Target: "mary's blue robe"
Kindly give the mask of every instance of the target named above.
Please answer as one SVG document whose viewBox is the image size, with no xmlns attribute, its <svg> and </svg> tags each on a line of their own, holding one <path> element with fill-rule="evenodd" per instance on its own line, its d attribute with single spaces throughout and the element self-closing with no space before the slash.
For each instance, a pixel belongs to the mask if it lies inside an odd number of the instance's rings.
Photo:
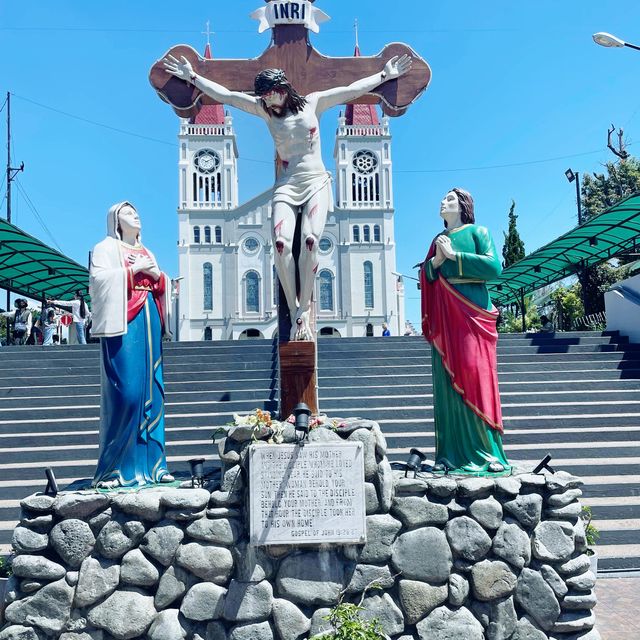
<svg viewBox="0 0 640 640">
<path fill-rule="evenodd" d="M 100 456 L 93 484 L 117 479 L 123 487 L 134 487 L 157 482 L 168 473 L 165 454 L 164 421 L 164 396 L 162 354 L 162 327 L 159 312 L 152 296 L 149 292 L 143 307 L 129 323 L 125 335 L 101 338 L 102 361 L 102 409 L 100 437 Z"/>
</svg>

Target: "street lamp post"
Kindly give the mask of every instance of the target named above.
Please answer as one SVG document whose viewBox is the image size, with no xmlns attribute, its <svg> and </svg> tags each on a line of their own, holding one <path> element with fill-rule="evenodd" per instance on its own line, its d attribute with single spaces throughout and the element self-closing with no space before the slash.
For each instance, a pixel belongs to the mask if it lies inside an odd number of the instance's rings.
<svg viewBox="0 0 640 640">
<path fill-rule="evenodd" d="M 570 183 L 575 181 L 576 185 L 576 195 L 578 218 L 578 224 L 582 226 L 582 217 L 581 198 L 580 191 L 579 172 L 573 172 L 570 168 L 565 171 L 565 175 Z"/>
<path fill-rule="evenodd" d="M 179 317 L 180 303 L 179 305 L 180 291 L 180 281 L 184 279 L 184 276 L 180 276 L 171 280 L 173 298 L 175 303 L 175 337 L 174 339 L 176 342 L 180 341 L 179 338 L 180 321 Z"/>
<path fill-rule="evenodd" d="M 617 48 L 626 47 L 637 50 L 640 50 L 640 46 L 629 43 L 613 35 L 606 32 L 599 32 L 592 35 L 592 37 L 595 43 L 601 46 L 612 48 Z"/>
</svg>

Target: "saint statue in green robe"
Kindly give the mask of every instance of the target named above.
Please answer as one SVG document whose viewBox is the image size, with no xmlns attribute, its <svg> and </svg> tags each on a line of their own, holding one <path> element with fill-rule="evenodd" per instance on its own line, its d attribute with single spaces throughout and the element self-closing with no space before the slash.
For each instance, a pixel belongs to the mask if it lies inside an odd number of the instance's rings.
<svg viewBox="0 0 640 640">
<path fill-rule="evenodd" d="M 442 199 L 440 214 L 447 228 L 434 239 L 421 271 L 423 333 L 432 346 L 432 369 L 436 447 L 436 469 L 471 474 L 488 474 L 508 471 L 510 467 L 502 446 L 503 428 L 497 376 L 496 346 L 498 337 L 496 328 L 497 312 L 491 302 L 486 283 L 501 274 L 501 267 L 492 238 L 486 228 L 475 224 L 473 200 L 468 192 L 455 188 Z"/>
</svg>

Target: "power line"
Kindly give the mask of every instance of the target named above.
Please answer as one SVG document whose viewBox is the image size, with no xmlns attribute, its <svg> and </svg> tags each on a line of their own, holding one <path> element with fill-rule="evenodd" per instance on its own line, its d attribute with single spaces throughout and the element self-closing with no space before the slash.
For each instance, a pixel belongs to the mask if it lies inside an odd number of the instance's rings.
<svg viewBox="0 0 640 640">
<path fill-rule="evenodd" d="M 515 167 L 527 166 L 552 162 L 601 153 L 602 149 L 583 152 L 528 161 L 480 166 L 435 169 L 395 169 L 394 173 L 418 174 L 427 173 L 448 173 L 470 171 L 479 171 Z M 167 146 L 178 147 L 177 143 L 174 143 L 144 135 L 102 123 L 55 108 L 25 97 L 12 93 L 13 96 L 42 108 L 65 116 L 74 119 L 122 134 Z M 264 164 L 272 164 L 271 161 L 252 158 L 242 157 L 242 160 Z"/>
<path fill-rule="evenodd" d="M 33 203 L 30 199 L 20 182 L 16 177 L 15 182 L 22 196 L 24 197 L 25 201 L 44 230 L 57 248 L 61 252 L 59 253 L 64 253 L 49 229 Z"/>
<path fill-rule="evenodd" d="M 25 32 L 29 31 L 46 32 L 81 32 L 104 33 L 129 33 L 133 34 L 144 33 L 176 33 L 185 34 L 189 33 L 201 35 L 201 30 L 173 28 L 160 28 L 156 29 L 144 28 L 114 28 L 80 27 L 47 27 L 32 26 L 28 27 L 0 27 L 0 31 L 8 31 Z M 256 30 L 247 29 L 245 30 L 216 30 L 216 33 L 226 33 L 230 34 L 245 33 L 255 34 Z"/>
<path fill-rule="evenodd" d="M 17 98 L 30 103 L 39 107 L 82 122 L 110 130 L 125 135 L 176 148 L 179 144 L 147 136 L 145 136 L 134 132 L 109 125 L 64 111 L 44 104 L 26 97 L 12 93 L 11 95 Z M 260 163 L 273 164 L 269 161 L 243 157 L 242 159 L 246 161 Z"/>
<path fill-rule="evenodd" d="M 165 33 L 196 34 L 201 35 L 202 31 L 198 30 L 175 27 L 169 28 L 115 28 L 93 27 L 62 27 L 40 26 L 2 26 L 0 31 L 30 32 L 81 32 L 104 33 L 129 33 L 133 34 L 146 33 Z M 449 33 L 521 33 L 529 30 L 518 27 L 457 28 L 407 29 L 398 28 L 374 29 L 363 29 L 359 27 L 359 33 L 383 34 L 388 33 L 432 34 Z M 255 34 L 257 29 L 216 29 L 216 34 Z M 353 34 L 353 29 L 332 29 L 330 25 L 326 25 L 325 30 L 333 34 Z M 574 29 L 573 32 L 581 33 L 580 29 Z M 563 28 L 561 32 L 566 35 L 567 30 Z M 560 29 L 552 30 L 550 32 L 560 32 Z"/>
<path fill-rule="evenodd" d="M 474 171 L 487 170 L 540 164 L 550 162 L 601 153 L 602 149 L 591 151 L 542 159 L 521 162 L 492 165 L 469 167 L 450 168 L 442 169 L 395 169 L 393 173 L 442 173 L 451 172 Z"/>
<path fill-rule="evenodd" d="M 177 144 L 163 140 L 146 136 L 140 134 L 102 123 L 79 116 L 41 103 L 26 97 L 12 93 L 13 96 L 42 108 L 65 116 L 74 119 L 126 135 L 169 146 L 177 147 Z"/>
</svg>

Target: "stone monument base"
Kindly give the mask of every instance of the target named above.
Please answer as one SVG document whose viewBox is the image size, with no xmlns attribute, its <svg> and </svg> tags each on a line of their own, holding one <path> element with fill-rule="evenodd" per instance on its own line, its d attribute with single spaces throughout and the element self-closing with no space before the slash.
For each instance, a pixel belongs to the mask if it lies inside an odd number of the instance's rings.
<svg viewBox="0 0 640 640">
<path fill-rule="evenodd" d="M 385 438 L 375 422 L 351 419 L 332 429 L 319 426 L 310 432 L 310 442 L 358 441 L 364 444 L 366 544 L 249 547 L 247 465 L 250 436 L 246 429 L 231 429 L 219 445 L 224 470 L 218 487 L 209 489 L 152 488 L 133 493 L 101 494 L 93 491 L 60 493 L 56 498 L 37 494 L 22 501 L 22 519 L 14 534 L 14 574 L 7 589 L 5 619 L 0 640 L 125 640 L 139 638 L 160 640 L 302 640 L 329 630 L 325 616 L 341 599 L 362 604 L 364 618 L 377 618 L 388 637 L 397 640 L 596 640 L 594 584 L 580 512 L 580 479 L 560 471 L 553 475 L 522 473 L 500 478 L 408 477 L 393 471 L 387 459 Z M 285 442 L 295 440 L 293 426 L 284 432 Z"/>
</svg>

